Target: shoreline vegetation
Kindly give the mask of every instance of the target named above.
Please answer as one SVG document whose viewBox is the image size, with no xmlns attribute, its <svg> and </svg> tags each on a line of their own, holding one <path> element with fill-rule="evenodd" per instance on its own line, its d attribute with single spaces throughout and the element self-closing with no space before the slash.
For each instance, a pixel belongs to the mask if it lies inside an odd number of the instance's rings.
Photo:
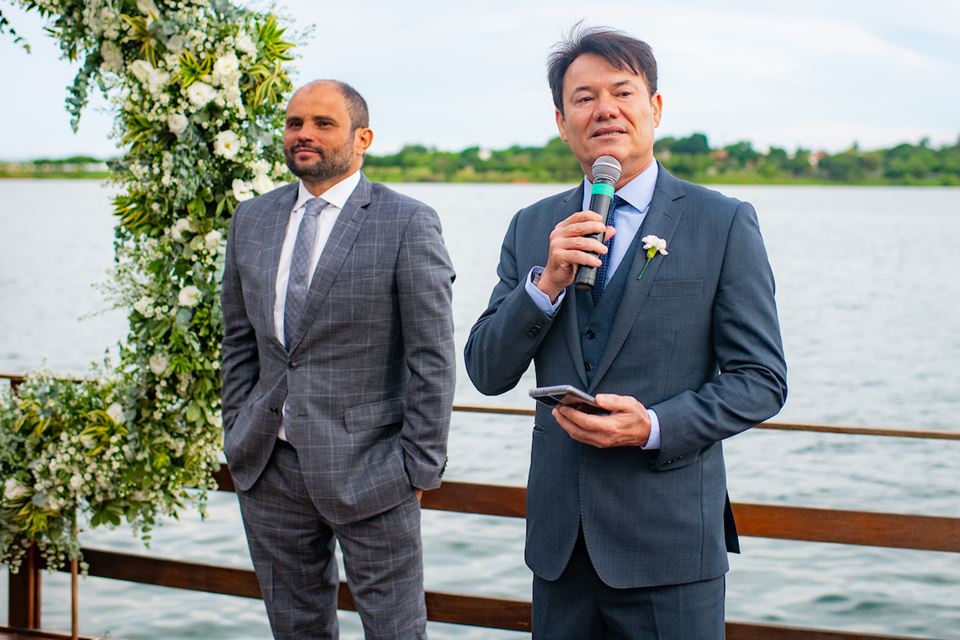
<svg viewBox="0 0 960 640">
<path fill-rule="evenodd" d="M 847 150 L 833 154 L 801 148 L 790 153 L 784 148 L 772 147 L 764 153 L 745 141 L 721 147 L 711 147 L 705 134 L 695 133 L 685 138 L 664 137 L 655 143 L 655 156 L 670 171 L 681 178 L 708 184 L 956 186 L 960 186 L 960 137 L 954 145 L 934 147 L 924 138 L 916 144 L 904 143 L 890 148 L 864 151 L 854 144 Z M 557 136 L 543 146 L 514 146 L 498 150 L 470 147 L 458 152 L 443 151 L 421 145 L 407 145 L 394 154 L 367 155 L 363 170 L 372 181 L 391 182 L 510 183 L 574 183 L 581 179 L 582 172 L 565 144 Z M 59 159 L 45 158 L 22 162 L 0 162 L 0 178 L 29 179 L 106 179 L 110 177 L 109 161 L 82 155 Z"/>
</svg>

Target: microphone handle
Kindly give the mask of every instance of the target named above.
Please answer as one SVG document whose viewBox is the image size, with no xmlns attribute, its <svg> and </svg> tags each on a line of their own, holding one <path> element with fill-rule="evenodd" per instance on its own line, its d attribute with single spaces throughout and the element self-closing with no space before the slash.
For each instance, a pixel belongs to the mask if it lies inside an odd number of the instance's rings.
<svg viewBox="0 0 960 640">
<path fill-rule="evenodd" d="M 597 267 L 584 265 L 580 265 L 577 272 L 574 284 L 576 289 L 581 290 L 591 291 L 595 285 L 597 271 Z M 611 196 L 604 193 L 592 193 L 590 202 L 589 210 L 597 213 L 604 217 L 605 225 L 609 225 L 609 214 L 612 201 Z M 586 237 L 592 238 L 602 243 L 605 235 L 603 232 L 596 234 L 592 234 Z M 597 255 L 591 251 L 592 255 Z"/>
</svg>

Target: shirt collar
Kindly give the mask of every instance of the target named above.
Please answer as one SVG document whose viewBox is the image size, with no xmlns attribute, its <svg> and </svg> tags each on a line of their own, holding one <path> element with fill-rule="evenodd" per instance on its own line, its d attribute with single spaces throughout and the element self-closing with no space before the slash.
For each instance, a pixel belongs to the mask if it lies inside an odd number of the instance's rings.
<svg viewBox="0 0 960 640">
<path fill-rule="evenodd" d="M 652 199 L 658 176 L 658 163 L 655 159 L 646 169 L 617 191 L 615 195 L 619 196 L 639 212 L 646 211 Z M 591 196 L 592 184 L 585 175 L 584 180 L 584 188 L 583 209 L 587 210 Z"/>
<path fill-rule="evenodd" d="M 361 176 L 360 171 L 357 171 L 332 186 L 319 196 L 330 204 L 342 210 L 347 201 L 359 183 Z M 295 210 L 304 206 L 306 202 L 314 198 L 302 181 L 299 182 L 298 197 L 294 209 Z"/>
</svg>

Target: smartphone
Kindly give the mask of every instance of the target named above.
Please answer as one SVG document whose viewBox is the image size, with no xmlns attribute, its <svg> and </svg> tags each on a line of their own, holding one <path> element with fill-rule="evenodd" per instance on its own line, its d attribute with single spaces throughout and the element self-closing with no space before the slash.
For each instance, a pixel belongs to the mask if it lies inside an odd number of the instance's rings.
<svg viewBox="0 0 960 640">
<path fill-rule="evenodd" d="M 531 397 L 544 404 L 551 407 L 559 405 L 571 406 L 583 412 L 600 415 L 608 415 L 609 411 L 598 407 L 594 397 L 570 385 L 558 385 L 532 389 L 528 392 Z"/>
</svg>

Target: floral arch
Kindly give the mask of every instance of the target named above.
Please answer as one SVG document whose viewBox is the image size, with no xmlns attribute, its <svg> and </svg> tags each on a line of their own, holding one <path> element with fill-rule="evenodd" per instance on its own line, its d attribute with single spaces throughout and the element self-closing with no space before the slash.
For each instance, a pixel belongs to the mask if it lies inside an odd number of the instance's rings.
<svg viewBox="0 0 960 640">
<path fill-rule="evenodd" d="M 291 88 L 287 67 L 291 47 L 274 15 L 241 8 L 226 0 L 19 0 L 20 6 L 43 15 L 65 58 L 82 64 L 66 100 L 74 130 L 91 89 L 98 88 L 109 98 L 116 122 L 113 132 L 123 155 L 110 166 L 120 194 L 116 196 L 115 270 L 106 288 L 113 303 L 128 310 L 129 330 L 115 363 L 103 365 L 82 383 L 60 380 L 44 372 L 31 373 L 15 395 L 0 391 L 0 561 L 16 571 L 27 548 L 35 542 L 51 567 L 80 555 L 76 523 L 120 525 L 124 520 L 145 538 L 158 521 L 191 503 L 203 506 L 221 446 L 219 289 L 228 219 L 238 202 L 272 189 L 286 174 L 278 136 L 282 128 L 284 94 Z"/>
</svg>

